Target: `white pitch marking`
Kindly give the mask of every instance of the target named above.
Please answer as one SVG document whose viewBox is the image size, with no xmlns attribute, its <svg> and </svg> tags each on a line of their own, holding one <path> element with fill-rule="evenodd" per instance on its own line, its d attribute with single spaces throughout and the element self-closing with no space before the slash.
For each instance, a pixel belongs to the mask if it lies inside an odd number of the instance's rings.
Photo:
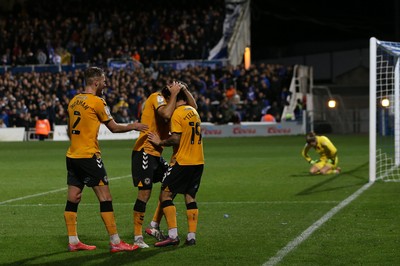
<svg viewBox="0 0 400 266">
<path fill-rule="evenodd" d="M 315 231 L 323 225 L 327 221 L 343 208 L 346 206 L 360 195 L 373 184 L 373 182 L 369 182 L 355 192 L 350 196 L 333 208 L 327 213 L 312 225 L 304 231 L 297 237 L 290 242 L 283 248 L 277 252 L 275 256 L 271 257 L 268 261 L 263 264 L 263 266 L 272 266 L 277 264 L 290 252 L 295 249 L 304 241 Z"/>
<path fill-rule="evenodd" d="M 68 188 L 60 188 L 62 189 L 58 189 L 50 191 L 34 194 L 21 197 L 7 200 L 5 201 L 0 202 L 0 205 L 6 204 L 12 202 L 13 202 L 30 198 L 36 197 L 53 193 L 55 193 L 66 190 Z"/>
<path fill-rule="evenodd" d="M 11 199 L 4 201 L 0 202 L 0 205 L 6 204 L 8 203 L 22 200 L 35 197 L 46 195 L 59 192 L 62 191 L 67 190 L 67 187 L 63 188 L 62 188 L 45 192 L 29 195 L 17 198 Z M 132 176 L 130 175 L 125 175 L 127 176 L 123 176 L 112 178 L 109 179 L 111 180 L 116 180 Z"/>
</svg>

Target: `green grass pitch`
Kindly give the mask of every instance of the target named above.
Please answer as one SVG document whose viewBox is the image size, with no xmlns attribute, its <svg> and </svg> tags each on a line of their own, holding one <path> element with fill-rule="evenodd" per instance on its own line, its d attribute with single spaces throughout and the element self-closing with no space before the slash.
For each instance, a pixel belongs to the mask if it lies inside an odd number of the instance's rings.
<svg viewBox="0 0 400 266">
<path fill-rule="evenodd" d="M 84 243 L 97 245 L 97 250 L 71 253 L 67 252 L 67 238 L 63 215 L 66 198 L 66 181 L 65 154 L 68 142 L 38 142 L 0 143 L 0 265 L 213 265 L 263 265 L 327 213 L 354 193 L 368 182 L 368 136 L 350 135 L 328 135 L 338 148 L 342 173 L 338 175 L 312 176 L 308 174 L 309 166 L 300 155 L 305 136 L 211 139 L 204 138 L 206 163 L 201 186 L 197 196 L 199 211 L 199 221 L 196 246 L 186 247 L 182 243 L 177 247 L 143 249 L 128 253 L 110 254 L 108 250 L 108 237 L 100 216 L 98 202 L 90 188 L 85 188 L 78 212 L 78 235 Z M 303 241 L 279 259 L 278 265 L 397 265 L 400 261 L 400 253 L 398 249 L 400 242 L 400 184 L 377 182 L 357 198 L 330 218 Z M 101 141 L 100 144 L 109 178 L 118 230 L 122 239 L 132 244 L 132 211 L 137 192 L 133 187 L 130 175 L 130 156 L 134 141 Z M 179 236 L 184 239 L 187 231 L 185 208 L 182 195 L 175 199 L 177 210 Z M 145 225 L 152 217 L 160 187 L 157 183 L 147 207 Z M 155 241 L 145 235 L 145 241 L 152 246 Z M 168 160 L 171 153 L 168 147 L 163 155 Z M 165 220 L 161 228 L 166 229 Z"/>
</svg>

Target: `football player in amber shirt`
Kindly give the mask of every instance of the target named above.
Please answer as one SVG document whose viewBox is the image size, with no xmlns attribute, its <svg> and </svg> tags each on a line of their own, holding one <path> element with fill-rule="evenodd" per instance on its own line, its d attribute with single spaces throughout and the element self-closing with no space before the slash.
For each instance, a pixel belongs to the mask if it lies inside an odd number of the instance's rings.
<svg viewBox="0 0 400 266">
<path fill-rule="evenodd" d="M 144 104 L 141 117 L 141 123 L 147 124 L 149 127 L 148 131 L 141 132 L 135 143 L 132 153 L 131 162 L 132 175 L 134 186 L 138 188 L 138 194 L 133 209 L 134 239 L 134 244 L 142 248 L 150 247 L 144 242 L 142 232 L 143 223 L 146 210 L 146 205 L 151 195 L 153 184 L 161 181 L 168 166 L 168 165 L 161 156 L 163 148 L 148 141 L 148 136 L 149 132 L 155 132 L 163 139 L 168 138 L 170 127 L 170 119 L 175 108 L 176 104 L 176 96 L 181 91 L 188 99 L 189 105 L 197 107 L 195 100 L 185 84 L 182 82 L 174 81 L 160 91 L 152 93 L 147 99 Z M 159 228 L 160 221 L 163 214 L 162 209 L 158 206 L 149 227 L 144 231 L 148 234 L 160 239 L 161 235 Z"/>
<path fill-rule="evenodd" d="M 98 140 L 98 131 L 101 123 L 104 123 L 111 132 L 116 133 L 120 133 L 135 130 L 142 131 L 148 129 L 148 126 L 137 122 L 125 125 L 119 124 L 114 121 L 105 100 L 101 98 L 103 90 L 106 84 L 103 70 L 96 67 L 89 67 L 85 72 L 85 79 L 86 85 L 83 93 L 77 94 L 70 102 L 68 108 L 68 135 L 70 139 L 70 145 L 66 154 L 67 178 L 68 189 L 67 196 L 67 201 L 64 214 L 69 239 L 69 243 L 68 247 L 69 251 L 90 250 L 96 249 L 96 246 L 83 244 L 79 239 L 77 232 L 77 212 L 78 206 L 81 200 L 82 192 L 85 186 L 92 188 L 98 198 L 100 205 L 100 213 L 110 238 L 110 252 L 131 251 L 138 248 L 138 246 L 129 245 L 121 240 L 118 235 L 115 221 L 111 195 L 108 184 L 108 179 L 105 167 L 102 160 Z"/>
<path fill-rule="evenodd" d="M 154 132 L 149 133 L 149 140 L 153 143 L 159 146 L 173 146 L 174 150 L 171 161 L 171 165 L 162 182 L 160 198 L 162 208 L 166 218 L 168 227 L 168 238 L 155 244 L 156 247 L 163 247 L 173 245 L 178 245 L 180 241 L 178 236 L 177 227 L 176 210 L 173 199 L 176 194 L 183 194 L 185 197 L 186 210 L 188 226 L 188 232 L 185 243 L 187 245 L 196 245 L 196 234 L 198 219 L 198 209 L 196 201 L 196 194 L 199 188 L 204 167 L 204 160 L 203 145 L 201 131 L 201 121 L 196 109 L 187 104 L 187 98 L 181 91 L 177 96 L 177 106 L 171 118 L 171 136 L 167 139 L 161 140 L 158 134 Z"/>
</svg>

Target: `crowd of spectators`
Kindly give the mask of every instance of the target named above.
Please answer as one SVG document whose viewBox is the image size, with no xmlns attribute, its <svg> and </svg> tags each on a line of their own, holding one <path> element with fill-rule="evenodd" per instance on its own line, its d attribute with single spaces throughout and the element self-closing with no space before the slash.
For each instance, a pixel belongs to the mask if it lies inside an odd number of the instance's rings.
<svg viewBox="0 0 400 266">
<path fill-rule="evenodd" d="M 0 15 L 0 47 L 1 63 L 5 65 L 90 63 L 99 66 L 105 66 L 108 58 L 129 58 L 140 61 L 147 68 L 154 60 L 207 59 L 210 51 L 218 42 L 222 35 L 224 16 L 224 0 L 204 0 L 200 1 L 182 0 L 171 0 L 160 3 L 152 1 L 71 0 L 67 1 L 61 0 L 24 0 L 24 5 L 16 4 L 13 11 Z"/>
<path fill-rule="evenodd" d="M 292 76 L 292 68 L 288 66 L 269 64 L 254 64 L 246 71 L 243 66 L 208 67 L 190 66 L 180 71 L 153 64 L 158 60 L 206 59 L 209 51 L 220 39 L 224 17 L 224 0 L 210 1 L 169 0 L 158 6 L 150 1 L 119 1 L 101 0 L 96 1 L 26 0 L 23 6 L 15 6 L 14 11 L 5 16 L 0 16 L 0 51 L 2 63 L 6 65 L 87 63 L 106 69 L 108 86 L 104 96 L 115 119 L 122 123 L 138 119 L 144 102 L 150 93 L 161 88 L 173 80 L 181 80 L 188 84 L 197 102 L 202 121 L 220 124 L 245 121 L 260 121 L 264 114 L 272 114 L 279 123 L 283 107 L 287 104 L 289 83 Z M 83 71 L 77 69 L 70 72 L 42 73 L 35 72 L 12 74 L 11 70 L 0 76 L 0 118 L 2 126 L 33 128 L 37 119 L 48 117 L 52 126 L 66 124 L 66 109 L 71 98 L 84 89 Z M 143 67 L 132 69 L 114 69 L 106 67 L 107 58 L 131 58 L 142 63 Z"/>
<path fill-rule="evenodd" d="M 202 121 L 222 124 L 231 122 L 236 123 L 243 121 L 260 121 L 262 116 L 267 113 L 272 114 L 279 122 L 282 109 L 287 103 L 287 90 L 292 74 L 292 68 L 287 66 L 270 64 L 251 65 L 250 70 L 245 70 L 243 66 L 233 67 L 221 67 L 214 69 L 207 67 L 189 67 L 183 70 L 177 70 L 158 67 L 144 69 L 124 70 L 107 69 L 107 90 L 103 93 L 115 119 L 120 122 L 134 121 L 140 117 L 142 105 L 150 93 L 160 89 L 173 80 L 180 80 L 187 83 L 197 102 Z M 8 127 L 33 127 L 36 119 L 46 117 L 50 120 L 50 124 L 66 124 L 66 109 L 70 100 L 73 96 L 82 91 L 84 87 L 82 70 L 76 70 L 72 72 L 46 73 L 33 73 L 12 74 L 8 72 L 0 77 L 0 103 L 1 113 L 0 117 Z"/>
</svg>

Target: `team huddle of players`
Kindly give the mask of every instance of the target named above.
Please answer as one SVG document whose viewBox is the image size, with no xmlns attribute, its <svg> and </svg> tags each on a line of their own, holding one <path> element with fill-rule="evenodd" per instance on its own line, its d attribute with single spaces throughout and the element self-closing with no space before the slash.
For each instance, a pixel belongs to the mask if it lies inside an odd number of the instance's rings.
<svg viewBox="0 0 400 266">
<path fill-rule="evenodd" d="M 188 233 L 185 241 L 185 245 L 195 245 L 198 219 L 198 210 L 196 200 L 196 194 L 199 188 L 204 166 L 204 157 L 201 130 L 201 120 L 196 110 L 197 105 L 186 84 L 178 81 L 173 81 L 161 90 L 151 94 L 144 104 L 140 121 L 127 124 L 120 124 L 115 122 L 102 95 L 106 82 L 104 71 L 96 67 L 90 67 L 85 72 L 85 79 L 86 85 L 83 92 L 75 96 L 70 102 L 68 109 L 68 135 L 70 139 L 70 146 L 66 155 L 68 192 L 64 216 L 69 240 L 68 251 L 94 250 L 97 246 L 84 244 L 79 240 L 77 232 L 77 212 L 84 186 L 91 187 L 99 200 L 101 216 L 110 238 L 110 252 L 131 251 L 136 249 L 150 247 L 143 241 L 142 228 L 147 203 L 150 197 L 153 184 L 162 181 L 159 203 L 152 220 L 145 232 L 159 240 L 155 244 L 156 248 L 179 244 L 176 216 L 176 209 L 172 199 L 178 194 L 183 194 L 185 198 L 188 226 Z M 133 208 L 134 240 L 133 246 L 121 240 L 118 234 L 115 220 L 111 194 L 109 188 L 107 174 L 101 156 L 97 135 L 101 123 L 105 124 L 112 133 L 120 133 L 137 130 L 140 134 L 134 145 L 131 158 L 131 168 L 134 187 L 138 187 L 138 194 Z M 173 146 L 173 152 L 170 162 L 166 163 L 161 156 L 163 147 Z M 162 216 L 165 216 L 168 228 L 168 235 L 164 237 L 159 227 Z"/>
</svg>

